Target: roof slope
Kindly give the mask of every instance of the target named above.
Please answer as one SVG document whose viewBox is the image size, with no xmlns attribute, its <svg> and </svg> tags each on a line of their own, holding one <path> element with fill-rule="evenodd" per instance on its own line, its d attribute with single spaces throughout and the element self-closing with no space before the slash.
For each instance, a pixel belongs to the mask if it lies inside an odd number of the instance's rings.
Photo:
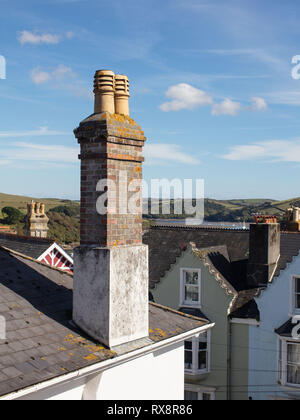
<svg viewBox="0 0 300 420">
<path fill-rule="evenodd" d="M 154 226 L 143 236 L 143 242 L 149 246 L 150 288 L 155 286 L 169 269 L 171 265 L 175 263 L 177 259 L 186 248 L 189 243 L 193 242 L 198 249 L 225 245 L 227 247 L 228 255 L 231 261 L 238 261 L 248 258 L 249 244 L 249 232 L 240 230 L 218 229 L 195 227 L 166 227 Z"/>
<path fill-rule="evenodd" d="M 249 253 L 249 230 L 239 230 L 205 227 L 167 226 L 155 226 L 145 233 L 143 239 L 144 243 L 149 245 L 149 264 L 150 270 L 149 275 L 150 289 L 156 285 L 175 262 L 178 257 L 186 250 L 189 243 L 194 244 L 196 255 L 203 257 L 204 262 L 229 294 L 233 294 L 235 297 L 230 308 L 231 317 L 250 318 L 259 319 L 259 312 L 254 298 L 262 291 L 247 285 L 247 265 Z M 280 257 L 274 277 L 279 275 L 300 251 L 300 233 L 293 233 L 281 232 Z"/>
<path fill-rule="evenodd" d="M 20 253 L 29 257 L 36 259 L 40 257 L 54 242 L 53 240 L 40 238 L 34 238 L 16 235 L 0 233 L 0 246 L 7 248 Z"/>
<path fill-rule="evenodd" d="M 149 246 L 149 262 L 150 270 L 149 274 L 150 284 L 150 288 L 154 287 L 176 261 L 176 260 L 191 241 L 199 249 L 218 246 L 226 246 L 231 264 L 231 275 L 228 279 L 235 289 L 239 291 L 248 288 L 245 283 L 246 269 L 246 265 L 249 255 L 249 231 L 216 228 L 175 226 L 155 226 L 143 235 L 143 242 Z M 300 233 L 291 233 L 281 232 L 280 259 L 274 276 L 280 275 L 280 270 L 284 270 L 289 262 L 300 253 Z M 225 272 L 219 267 L 225 277 Z"/>
<path fill-rule="evenodd" d="M 65 374 L 96 363 L 116 357 L 117 353 L 96 342 L 85 335 L 71 322 L 72 316 L 72 289 L 73 277 L 69 274 L 5 250 L 0 249 L 0 316 L 5 317 L 7 330 L 6 340 L 0 340 L 0 396 L 10 393 Z M 207 320 L 203 320 L 173 311 L 155 304 L 150 304 L 150 329 L 149 338 L 139 347 L 144 347 L 154 342 L 158 342 L 202 326 L 208 324 Z"/>
</svg>

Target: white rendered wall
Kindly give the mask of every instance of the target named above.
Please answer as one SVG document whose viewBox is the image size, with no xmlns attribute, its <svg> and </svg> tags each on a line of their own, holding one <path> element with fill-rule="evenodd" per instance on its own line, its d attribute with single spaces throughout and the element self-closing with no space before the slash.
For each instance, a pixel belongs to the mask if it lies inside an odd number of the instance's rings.
<svg viewBox="0 0 300 420">
<path fill-rule="evenodd" d="M 86 399 L 109 400 L 184 400 L 184 344 L 182 343 L 169 346 L 163 350 L 159 350 L 102 372 L 98 376 L 94 374 L 84 378 L 74 379 L 70 382 L 54 386 L 34 393 L 21 398 L 23 400 L 79 400 Z"/>
<path fill-rule="evenodd" d="M 117 400 L 184 400 L 184 346 L 181 344 L 145 356 L 104 372 L 100 382 L 97 395 L 97 399 L 106 400 L 116 399 Z"/>
<path fill-rule="evenodd" d="M 277 376 L 278 364 L 278 355 L 277 351 L 278 337 L 274 330 L 278 328 L 290 318 L 291 314 L 290 295 L 291 297 L 291 277 L 296 274 L 300 276 L 300 256 L 296 256 L 285 270 L 281 271 L 280 276 L 274 279 L 265 291 L 256 300 L 260 314 L 260 327 L 250 326 L 249 337 L 249 395 L 255 400 L 265 400 L 277 397 L 293 397 L 293 389 L 282 387 L 278 382 Z M 300 393 L 296 391 L 294 394 L 299 397 Z"/>
</svg>

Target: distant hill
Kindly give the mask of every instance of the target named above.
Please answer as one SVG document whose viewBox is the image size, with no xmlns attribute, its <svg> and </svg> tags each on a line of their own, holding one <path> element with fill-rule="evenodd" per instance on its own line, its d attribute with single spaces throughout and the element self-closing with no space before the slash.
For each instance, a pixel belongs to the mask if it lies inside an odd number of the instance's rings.
<svg viewBox="0 0 300 420">
<path fill-rule="evenodd" d="M 52 198 L 40 199 L 22 196 L 4 194 L 0 193 L 0 219 L 2 218 L 1 209 L 5 207 L 13 207 L 18 209 L 25 215 L 27 211 L 27 205 L 31 200 L 44 202 L 49 220 L 49 237 L 50 237 L 61 243 L 71 243 L 79 241 L 79 226 L 80 204 L 78 201 L 66 200 Z M 217 200 L 209 198 L 205 198 L 205 221 L 222 221 L 226 222 L 239 221 L 243 221 L 248 222 L 253 220 L 253 213 L 259 213 L 276 215 L 281 222 L 284 218 L 285 210 L 293 205 L 300 206 L 300 197 L 279 201 L 268 199 L 245 199 Z M 175 202 L 171 199 L 171 214 L 165 215 L 160 214 L 158 215 L 144 214 L 145 226 L 149 226 L 152 220 L 159 218 L 186 218 L 185 214 L 173 216 L 173 211 Z M 21 221 L 17 226 L 18 232 L 22 232 L 23 225 Z M 149 200 L 144 200 L 144 205 L 146 208 Z M 162 207 L 162 201 L 159 199 L 159 206 Z"/>
<path fill-rule="evenodd" d="M 2 217 L 1 209 L 7 206 L 14 207 L 18 209 L 25 214 L 27 213 L 27 205 L 31 200 L 43 202 L 45 205 L 47 212 L 52 208 L 62 205 L 78 206 L 79 209 L 79 202 L 69 200 L 65 200 L 52 198 L 37 198 L 15 195 L 11 195 L 0 193 L 0 214 Z"/>
</svg>

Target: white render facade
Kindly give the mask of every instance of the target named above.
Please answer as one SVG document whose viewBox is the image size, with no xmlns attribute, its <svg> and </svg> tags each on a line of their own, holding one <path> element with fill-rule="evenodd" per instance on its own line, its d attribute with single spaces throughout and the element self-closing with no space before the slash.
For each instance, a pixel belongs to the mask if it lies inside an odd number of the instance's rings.
<svg viewBox="0 0 300 420">
<path fill-rule="evenodd" d="M 300 279 L 300 255 L 297 255 L 287 266 L 268 286 L 255 300 L 256 300 L 260 314 L 260 321 L 259 326 L 250 326 L 249 337 L 249 396 L 254 400 L 295 399 L 300 399 L 300 339 L 278 335 L 275 331 L 290 319 L 300 314 L 300 298 L 297 292 L 296 285 L 300 293 L 300 281 L 296 280 L 298 275 Z"/>
</svg>

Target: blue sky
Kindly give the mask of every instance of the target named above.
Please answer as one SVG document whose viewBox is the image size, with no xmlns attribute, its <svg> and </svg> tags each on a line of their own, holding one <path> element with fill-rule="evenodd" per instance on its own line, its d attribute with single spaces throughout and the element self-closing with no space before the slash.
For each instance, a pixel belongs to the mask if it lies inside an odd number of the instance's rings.
<svg viewBox="0 0 300 420">
<path fill-rule="evenodd" d="M 112 1 L 92 0 L 0 0 L 0 53 L 6 60 L 6 80 L 0 79 L 0 192 L 46 197 L 79 198 L 79 163 L 76 158 L 79 150 L 72 131 L 80 121 L 93 112 L 93 101 L 91 95 L 94 71 L 98 69 L 109 69 L 129 76 L 131 83 L 131 115 L 143 128 L 148 139 L 145 154 L 144 178 L 148 181 L 153 178 L 203 178 L 205 182 L 205 195 L 217 199 L 260 197 L 281 199 L 300 196 L 299 186 L 300 156 L 300 79 L 292 78 L 292 58 L 300 53 L 300 26 L 298 20 L 300 5 L 294 0 L 280 1 L 234 0 L 116 0 Z"/>
</svg>

